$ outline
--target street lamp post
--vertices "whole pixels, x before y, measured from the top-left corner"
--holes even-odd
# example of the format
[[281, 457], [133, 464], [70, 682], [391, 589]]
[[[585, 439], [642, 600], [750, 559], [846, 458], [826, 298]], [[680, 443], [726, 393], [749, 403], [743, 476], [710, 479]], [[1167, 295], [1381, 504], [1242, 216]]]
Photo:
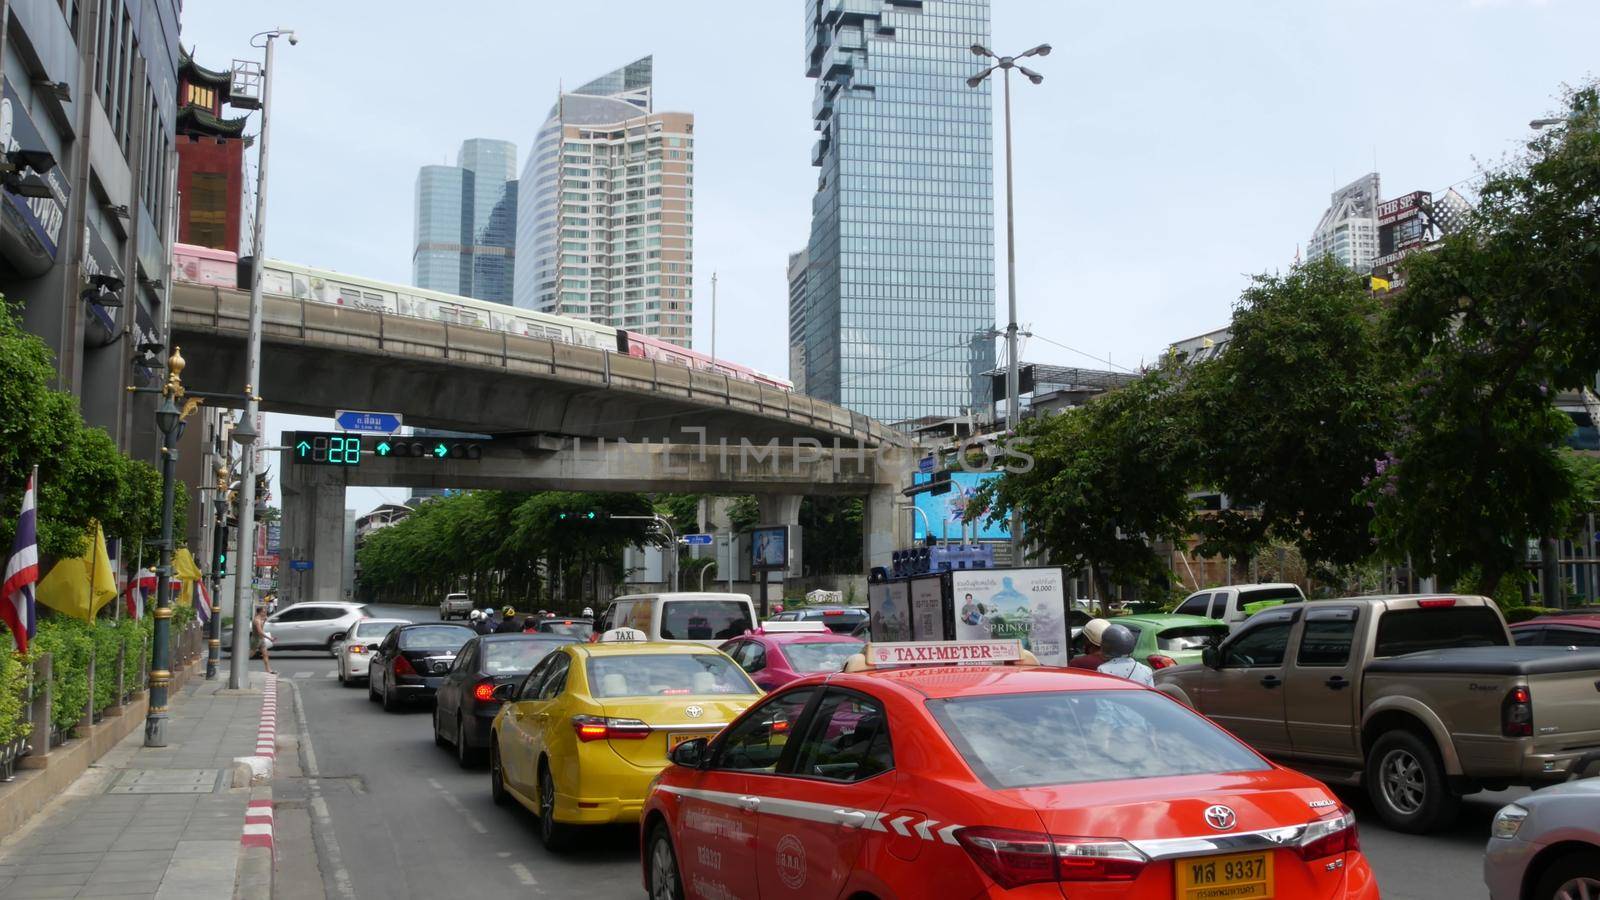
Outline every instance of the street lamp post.
[[157, 426], [162, 436], [162, 485], [161, 532], [157, 569], [157, 601], [153, 616], [154, 622], [151, 666], [149, 674], [149, 700], [144, 743], [146, 747], [160, 748], [167, 746], [168, 690], [170, 685], [172, 596], [171, 588], [177, 447], [187, 417], [200, 402], [195, 398], [186, 399], [180, 376], [185, 364], [179, 348], [174, 347], [167, 364], [168, 374], [156, 415]]
[[299, 41], [294, 31], [280, 28], [256, 34], [253, 38], [264, 38], [264, 57], [258, 159], [258, 178], [252, 243], [251, 290], [247, 346], [247, 374], [245, 414], [239, 425], [233, 431], [233, 438], [242, 448], [237, 564], [235, 568], [234, 628], [229, 687], [235, 689], [245, 688], [249, 629], [244, 626], [252, 617], [253, 600], [255, 504], [254, 442], [257, 438], [254, 422], [259, 410], [259, 390], [262, 331], [262, 291], [261, 274], [264, 262], [265, 216], [271, 112], [271, 89], [274, 76], [274, 42], [277, 37], [287, 37], [292, 45]]
[[[970, 49], [975, 56], [996, 60], [992, 65], [967, 79], [968, 87], [977, 88], [997, 69], [1003, 71], [1007, 232], [1007, 257], [1008, 321], [1006, 332], [1008, 362], [1006, 374], [1007, 409], [1006, 424], [1008, 435], [1015, 436], [1019, 415], [1019, 363], [1016, 273], [1010, 83], [1011, 70], [1017, 69], [1035, 85], [1043, 82], [1043, 75], [1019, 64], [1018, 60], [1034, 56], [1048, 56], [1052, 49], [1049, 44], [1041, 44], [1017, 56], [998, 56], [983, 45], [974, 43]], [[1013, 509], [1010, 524], [1013, 563], [1017, 561], [1019, 542], [1019, 514]]]
[[228, 498], [228, 468], [225, 462], [220, 462], [215, 470], [216, 478], [213, 499], [214, 527], [213, 532], [213, 556], [210, 569], [212, 586], [210, 603], [211, 613], [208, 625], [208, 655], [205, 678], [213, 681], [217, 676], [220, 663], [221, 602], [220, 588], [226, 557]]

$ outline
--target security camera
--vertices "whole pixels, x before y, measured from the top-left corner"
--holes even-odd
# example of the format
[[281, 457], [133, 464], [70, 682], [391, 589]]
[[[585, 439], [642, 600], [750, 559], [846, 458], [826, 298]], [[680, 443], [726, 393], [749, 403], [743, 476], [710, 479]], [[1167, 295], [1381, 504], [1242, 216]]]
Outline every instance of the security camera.
[[286, 36], [288, 41], [291, 46], [294, 46], [298, 44], [298, 39], [297, 34], [293, 31], [289, 31]]

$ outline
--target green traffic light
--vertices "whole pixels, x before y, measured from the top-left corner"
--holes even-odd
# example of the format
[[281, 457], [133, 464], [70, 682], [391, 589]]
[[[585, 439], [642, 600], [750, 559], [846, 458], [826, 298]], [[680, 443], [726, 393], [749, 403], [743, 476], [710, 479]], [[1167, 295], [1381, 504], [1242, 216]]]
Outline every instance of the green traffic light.
[[381, 441], [375, 448], [379, 456], [388, 456], [392, 448], [390, 444], [386, 441]]
[[448, 453], [448, 448], [445, 444], [441, 443], [435, 446], [433, 453], [439, 458], [444, 458]]
[[587, 518], [591, 520], [596, 519], [596, 513], [593, 511], [589, 511], [587, 514]]
[[296, 450], [300, 456], [304, 456], [308, 454], [311, 448], [309, 441], [301, 440], [296, 445]]

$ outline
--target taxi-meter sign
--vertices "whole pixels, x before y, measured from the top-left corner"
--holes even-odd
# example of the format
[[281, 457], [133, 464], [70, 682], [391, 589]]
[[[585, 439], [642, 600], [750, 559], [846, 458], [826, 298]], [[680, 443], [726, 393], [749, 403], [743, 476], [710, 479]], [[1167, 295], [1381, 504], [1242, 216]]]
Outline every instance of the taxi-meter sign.
[[946, 664], [986, 664], [1023, 661], [1022, 648], [1019, 640], [989, 640], [981, 641], [871, 643], [867, 650], [867, 657], [874, 666]]
[[605, 631], [600, 637], [600, 642], [644, 642], [648, 640], [648, 635], [641, 630], [627, 627], [619, 627]]

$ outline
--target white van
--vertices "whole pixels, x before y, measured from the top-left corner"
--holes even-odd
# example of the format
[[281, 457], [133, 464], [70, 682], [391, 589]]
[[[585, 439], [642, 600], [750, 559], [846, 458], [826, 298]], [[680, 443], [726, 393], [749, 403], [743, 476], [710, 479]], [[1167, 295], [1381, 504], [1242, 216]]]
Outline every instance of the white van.
[[1250, 616], [1245, 606], [1264, 601], [1276, 601], [1280, 603], [1304, 602], [1305, 597], [1299, 586], [1292, 583], [1261, 583], [1255, 584], [1231, 585], [1205, 589], [1191, 594], [1174, 610], [1175, 614], [1205, 616], [1225, 622], [1232, 628]]
[[692, 641], [716, 647], [730, 638], [741, 636], [757, 622], [754, 605], [747, 595], [730, 593], [683, 592], [679, 593], [644, 594], [619, 597], [611, 602], [594, 625], [596, 635], [620, 627], [632, 628], [644, 633], [652, 641]]

